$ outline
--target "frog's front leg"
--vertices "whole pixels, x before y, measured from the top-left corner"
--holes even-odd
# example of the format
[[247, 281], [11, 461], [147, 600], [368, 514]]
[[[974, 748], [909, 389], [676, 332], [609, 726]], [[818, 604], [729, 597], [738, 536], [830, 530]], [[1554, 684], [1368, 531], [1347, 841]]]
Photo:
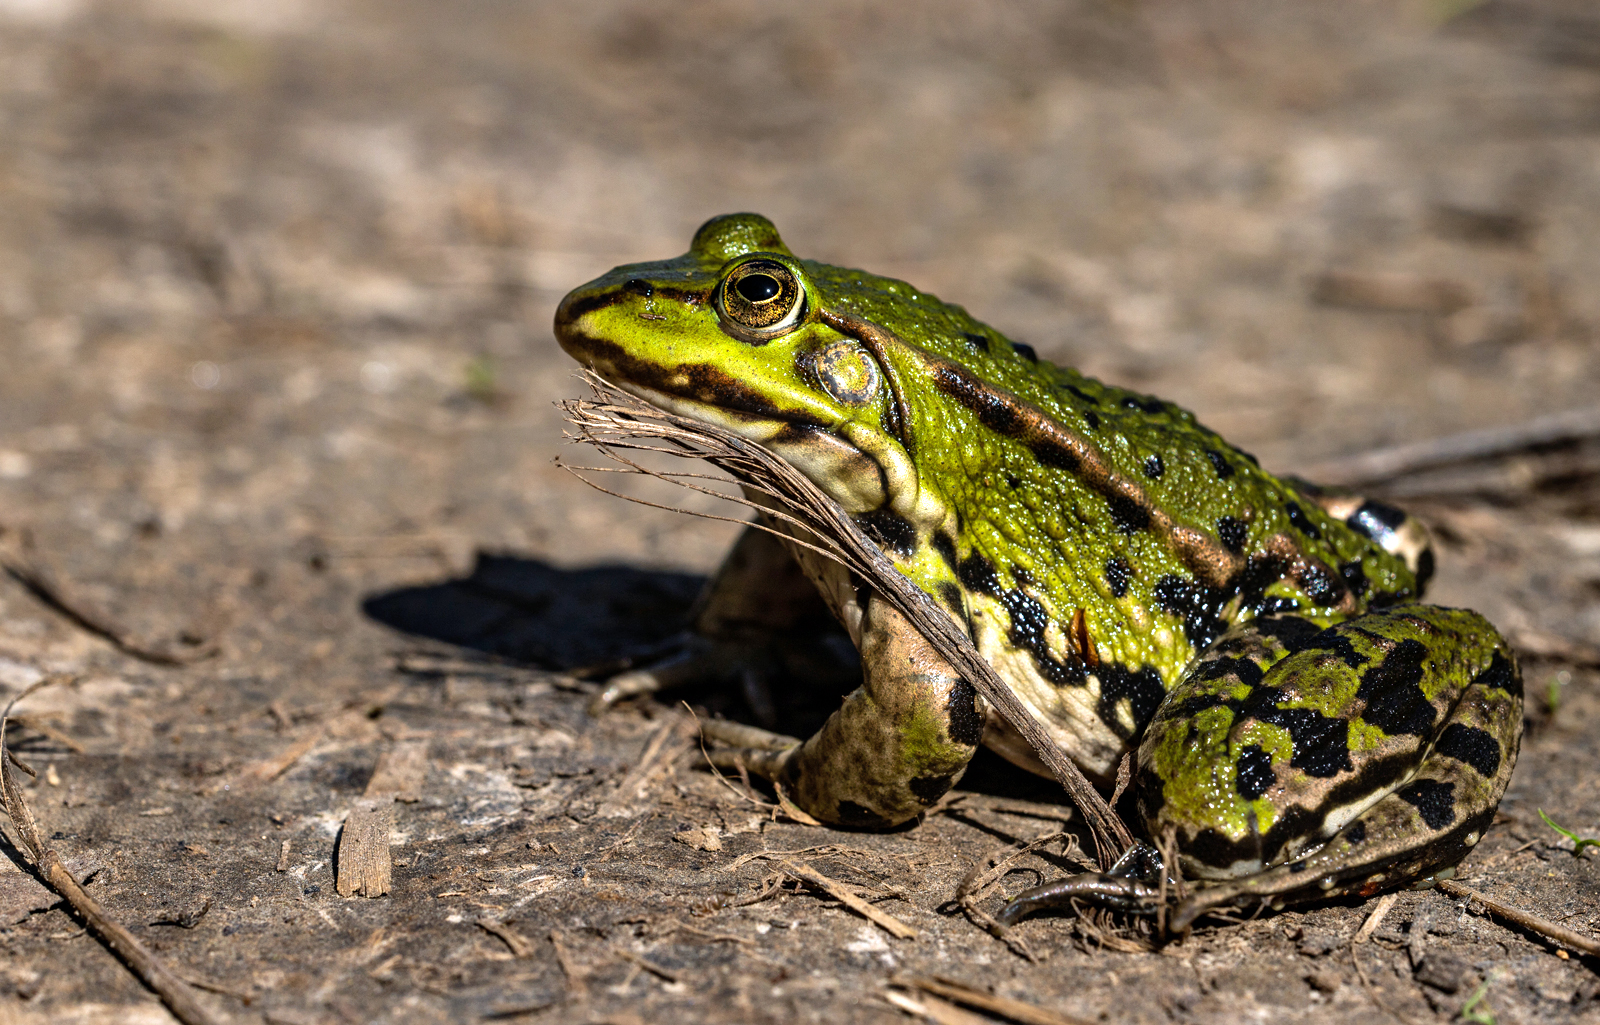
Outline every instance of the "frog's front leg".
[[712, 752], [713, 761], [728, 768], [738, 761], [779, 784], [799, 807], [824, 822], [859, 828], [886, 828], [910, 820], [942, 797], [963, 773], [983, 736], [984, 720], [975, 691], [891, 605], [874, 595], [868, 598], [859, 626], [863, 682], [813, 737], [801, 742], [738, 726], [730, 731], [709, 728], [708, 734], [749, 747]]

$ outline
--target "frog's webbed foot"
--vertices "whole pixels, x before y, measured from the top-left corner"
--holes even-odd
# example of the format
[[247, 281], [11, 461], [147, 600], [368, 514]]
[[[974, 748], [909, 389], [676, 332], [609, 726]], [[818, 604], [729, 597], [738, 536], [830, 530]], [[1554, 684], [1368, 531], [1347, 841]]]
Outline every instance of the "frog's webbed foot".
[[1085, 873], [1060, 878], [1019, 893], [995, 917], [1007, 928], [1032, 912], [1052, 908], [1070, 907], [1076, 902], [1110, 910], [1140, 914], [1153, 914], [1160, 902], [1160, 882], [1164, 867], [1161, 857], [1154, 848], [1142, 842], [1135, 842], [1108, 871]]

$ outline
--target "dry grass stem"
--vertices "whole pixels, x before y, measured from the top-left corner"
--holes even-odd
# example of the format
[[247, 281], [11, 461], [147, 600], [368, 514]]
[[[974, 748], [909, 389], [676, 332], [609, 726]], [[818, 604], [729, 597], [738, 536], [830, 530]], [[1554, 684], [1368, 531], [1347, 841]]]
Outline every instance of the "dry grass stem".
[[918, 930], [859, 898], [846, 886], [824, 875], [805, 863], [796, 863], [786, 860], [780, 862], [780, 866], [792, 877], [819, 888], [851, 910], [877, 925], [897, 938], [915, 940], [918, 934]]
[[17, 702], [47, 686], [72, 679], [62, 674], [52, 674], [33, 684], [11, 701], [0, 715], [0, 801], [17, 832], [22, 847], [46, 884], [72, 906], [88, 925], [149, 988], [156, 993], [178, 1019], [188, 1025], [212, 1025], [218, 1020], [200, 1004], [193, 988], [171, 970], [122, 925], [109, 916], [94, 897], [87, 893], [53, 848], [48, 846], [13, 770], [13, 765], [33, 777], [34, 771], [16, 758], [5, 741], [11, 711]]
[[[1031, 713], [977, 651], [961, 624], [909, 580], [839, 506], [793, 467], [756, 444], [734, 434], [659, 410], [616, 389], [597, 375], [588, 374], [595, 400], [566, 400], [561, 405], [572, 428], [570, 439], [591, 445], [632, 472], [655, 476], [757, 508], [767, 520], [755, 525], [826, 556], [868, 580], [969, 681], [1012, 727], [1023, 735], [1067, 791], [1091, 827], [1101, 867], [1109, 867], [1132, 842], [1131, 833]], [[633, 463], [621, 452], [643, 447], [681, 457], [704, 459], [742, 486], [746, 498], [739, 499]], [[647, 446], [639, 438], [657, 442]]]
[[618, 788], [601, 803], [595, 814], [609, 818], [624, 817], [633, 814], [635, 802], [642, 798], [647, 787], [658, 777], [668, 774], [679, 757], [694, 745], [690, 719], [672, 714], [646, 740], [638, 761], [624, 777]]
[[523, 960], [533, 959], [535, 955], [534, 943], [511, 928], [511, 923], [507, 921], [498, 921], [486, 918], [479, 918], [475, 921], [479, 927], [502, 941], [515, 958]]
[[1506, 904], [1454, 881], [1443, 880], [1436, 883], [1439, 890], [1454, 896], [1469, 899], [1490, 912], [1549, 939], [1561, 946], [1577, 952], [1593, 956], [1600, 956], [1600, 942], [1559, 925]]
[[1367, 943], [1399, 898], [1399, 893], [1389, 893], [1381, 897], [1375, 904], [1364, 923], [1353, 937], [1351, 942], [1355, 944]]
[[897, 984], [1007, 1018], [1022, 1025], [1089, 1025], [1086, 1020], [1043, 1008], [1023, 1001], [994, 995], [948, 978], [917, 976], [896, 978]]

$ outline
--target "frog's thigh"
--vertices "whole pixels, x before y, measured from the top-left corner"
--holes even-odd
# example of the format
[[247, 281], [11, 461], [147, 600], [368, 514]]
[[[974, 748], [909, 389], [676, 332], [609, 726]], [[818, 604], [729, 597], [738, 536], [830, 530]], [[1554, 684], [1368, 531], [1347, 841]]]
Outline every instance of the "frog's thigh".
[[721, 640], [747, 640], [798, 626], [809, 618], [828, 615], [821, 598], [784, 541], [767, 531], [753, 526], [744, 530], [699, 598], [693, 619], [696, 634]]
[[808, 619], [825, 620], [828, 608], [784, 543], [765, 530], [747, 527], [698, 598], [691, 619], [692, 629], [676, 638], [675, 647], [657, 662], [612, 677], [591, 704], [591, 711], [598, 713], [625, 699], [653, 693], [698, 681], [725, 679], [750, 666], [762, 644], [775, 634], [797, 627]]
[[984, 719], [976, 704], [976, 690], [956, 673], [891, 605], [875, 596], [869, 599], [863, 622], [861, 650], [864, 680], [816, 734], [785, 755], [775, 774], [798, 805], [822, 821], [856, 827], [883, 828], [909, 820], [939, 799], [959, 779], [982, 737]]
[[[1288, 794], [1278, 822], [1303, 814], [1296, 831], [1311, 833], [1312, 853], [1298, 857], [1290, 841], [1275, 859], [1269, 844], [1263, 853], [1274, 866], [1244, 878], [1210, 885], [1187, 902], [1175, 924], [1180, 929], [1205, 909], [1252, 896], [1287, 903], [1348, 893], [1371, 894], [1427, 876], [1460, 860], [1481, 838], [1511, 777], [1520, 738], [1523, 693], [1513, 654], [1492, 626], [1474, 612], [1413, 605], [1359, 617], [1309, 638], [1311, 645], [1283, 658], [1264, 675], [1260, 686], [1281, 688], [1303, 703], [1318, 687], [1304, 677], [1319, 670], [1335, 682], [1325, 693], [1341, 693], [1354, 702], [1347, 738], [1353, 764], [1351, 771], [1315, 778], [1291, 762], [1271, 767]], [[1234, 776], [1232, 789], [1255, 793], [1266, 781], [1248, 778]], [[1414, 741], [1417, 756], [1410, 760], [1384, 755], [1386, 749], [1401, 748]], [[1325, 842], [1312, 827], [1315, 816], [1325, 816]], [[1374, 802], [1349, 817], [1370, 790]], [[1235, 740], [1251, 727], [1235, 722]], [[1374, 728], [1393, 735], [1385, 741], [1374, 734]], [[1396, 770], [1414, 764], [1414, 773]]]

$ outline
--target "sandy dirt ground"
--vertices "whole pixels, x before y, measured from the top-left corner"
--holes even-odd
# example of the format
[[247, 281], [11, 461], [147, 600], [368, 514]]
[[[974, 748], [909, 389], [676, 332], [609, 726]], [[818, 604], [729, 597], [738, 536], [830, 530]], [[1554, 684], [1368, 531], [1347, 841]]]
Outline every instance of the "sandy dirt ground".
[[[1600, 373], [1600, 12], [1582, 0], [1416, 0], [1335, 4], [1205, 0], [816, 1], [808, 4], [359, 0], [0, 0], [0, 546], [123, 643], [83, 628], [13, 576], [0, 579], [0, 689], [10, 694], [50, 671], [73, 679], [27, 700], [16, 749], [40, 774], [26, 789], [47, 835], [109, 912], [190, 980], [218, 1019], [239, 1022], [813, 1022], [972, 1021], [894, 981], [936, 975], [1081, 1022], [1600, 1021], [1600, 965], [1438, 892], [1405, 892], [1358, 942], [1375, 905], [1346, 901], [1205, 927], [1156, 951], [1111, 949], [1061, 915], [1020, 925], [1030, 961], [950, 906], [960, 878], [990, 852], [1073, 823], [1054, 787], [982, 757], [952, 803], [912, 828], [877, 836], [798, 825], [708, 773], [672, 698], [590, 718], [587, 685], [564, 672], [640, 651], [672, 633], [736, 528], [605, 497], [551, 464], [564, 449], [557, 400], [583, 391], [549, 329], [560, 295], [617, 263], [676, 255], [708, 215], [749, 208], [773, 217], [797, 253], [906, 278], [1085, 372], [1178, 401], [1275, 470], [1308, 473], [1344, 455], [1595, 406]], [[1530, 714], [1520, 762], [1496, 823], [1461, 869], [1461, 881], [1593, 937], [1600, 924], [1600, 869], [1538, 820], [1539, 808], [1582, 835], [1600, 835], [1600, 447], [1578, 439], [1400, 479], [1387, 486], [1436, 528], [1443, 567], [1431, 597], [1488, 613], [1523, 650]], [[172, 1020], [151, 994], [30, 877], [9, 840], [0, 863], [0, 1022], [136, 1023]], [[392, 880], [384, 897], [340, 896], [332, 873], [339, 824], [361, 808], [391, 820]], [[916, 931], [897, 938], [815, 887], [783, 884], [782, 858], [806, 863]], [[793, 687], [776, 704], [785, 730], [813, 729], [837, 691]], [[1068, 866], [1050, 847], [1021, 860], [983, 907]], [[752, 719], [741, 693], [683, 694], [700, 713]]]

